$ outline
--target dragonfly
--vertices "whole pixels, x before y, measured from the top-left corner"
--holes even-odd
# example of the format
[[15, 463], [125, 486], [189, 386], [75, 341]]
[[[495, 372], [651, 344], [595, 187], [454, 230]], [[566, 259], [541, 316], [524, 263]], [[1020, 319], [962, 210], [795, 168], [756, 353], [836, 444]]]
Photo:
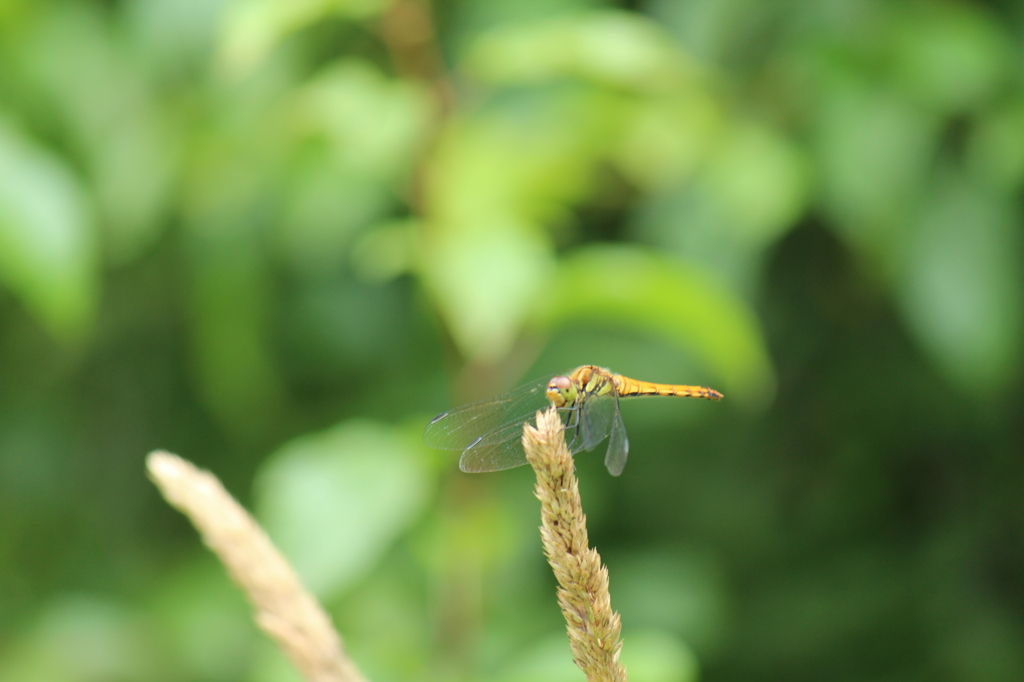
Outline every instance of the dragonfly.
[[528, 464], [521, 442], [524, 424], [550, 403], [560, 412], [570, 452], [592, 451], [605, 438], [610, 439], [604, 463], [613, 476], [620, 475], [628, 458], [629, 444], [619, 408], [619, 398], [647, 396], [677, 396], [720, 400], [724, 395], [713, 389], [699, 386], [664, 384], [636, 380], [594, 365], [583, 365], [566, 374], [534, 381], [502, 395], [470, 403], [442, 413], [432, 419], [424, 430], [423, 441], [430, 447], [443, 450], [462, 451], [459, 466], [463, 472], [474, 473], [504, 470]]

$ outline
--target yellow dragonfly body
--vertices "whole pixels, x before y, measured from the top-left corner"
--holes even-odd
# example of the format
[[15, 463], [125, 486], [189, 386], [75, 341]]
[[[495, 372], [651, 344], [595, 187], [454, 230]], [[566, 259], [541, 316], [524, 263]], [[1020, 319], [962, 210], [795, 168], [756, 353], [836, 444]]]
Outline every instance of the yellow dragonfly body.
[[473, 473], [503, 470], [527, 463], [521, 442], [523, 424], [549, 403], [562, 413], [571, 453], [593, 450], [606, 436], [610, 441], [604, 463], [612, 475], [619, 476], [625, 465], [629, 448], [628, 440], [619, 410], [618, 398], [646, 396], [679, 396], [720, 400], [723, 394], [712, 389], [698, 386], [661, 384], [635, 380], [594, 365], [584, 365], [567, 374], [527, 384], [506, 394], [468, 404], [440, 414], [427, 425], [423, 437], [426, 445], [439, 449], [462, 451], [460, 470]]

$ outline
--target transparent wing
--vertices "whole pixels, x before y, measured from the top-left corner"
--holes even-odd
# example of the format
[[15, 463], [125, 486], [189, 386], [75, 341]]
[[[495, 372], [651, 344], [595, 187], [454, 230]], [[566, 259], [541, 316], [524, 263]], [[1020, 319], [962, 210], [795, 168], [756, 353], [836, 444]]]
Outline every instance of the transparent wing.
[[548, 404], [545, 391], [550, 376], [526, 384], [506, 394], [470, 403], [453, 409], [436, 416], [426, 427], [423, 434], [423, 441], [429, 447], [446, 450], [464, 450], [482, 443], [495, 444], [495, 439], [507, 434], [505, 429], [522, 423]]
[[628, 457], [629, 445], [627, 433], [619, 410], [618, 395], [613, 391], [614, 412], [611, 425], [608, 448], [605, 458], [606, 469], [614, 476], [618, 476], [622, 473]]
[[[465, 449], [459, 463], [460, 469], [468, 473], [476, 473], [496, 471], [517, 467], [528, 463], [522, 446], [523, 424], [534, 419], [536, 410], [523, 418], [511, 421], [489, 432], [472, 443]], [[569, 410], [562, 410], [563, 425], [574, 422]]]
[[488, 440], [481, 440], [467, 448], [463, 453], [459, 462], [459, 467], [463, 472], [476, 473], [497, 471], [514, 468], [528, 463], [521, 442], [523, 421], [503, 427]]
[[573, 449], [575, 453], [581, 450], [592, 450], [609, 435], [617, 409], [617, 395], [613, 388], [606, 393], [591, 392], [584, 396], [580, 408], [578, 437]]

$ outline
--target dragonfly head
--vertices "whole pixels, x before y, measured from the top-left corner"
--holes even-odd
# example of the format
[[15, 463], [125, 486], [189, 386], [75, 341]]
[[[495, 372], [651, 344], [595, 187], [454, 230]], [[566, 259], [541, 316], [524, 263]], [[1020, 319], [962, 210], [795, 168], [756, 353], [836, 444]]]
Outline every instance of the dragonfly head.
[[546, 392], [547, 398], [556, 408], [560, 408], [573, 405], [576, 401], [578, 392], [574, 383], [567, 376], [557, 376], [552, 378], [547, 387]]

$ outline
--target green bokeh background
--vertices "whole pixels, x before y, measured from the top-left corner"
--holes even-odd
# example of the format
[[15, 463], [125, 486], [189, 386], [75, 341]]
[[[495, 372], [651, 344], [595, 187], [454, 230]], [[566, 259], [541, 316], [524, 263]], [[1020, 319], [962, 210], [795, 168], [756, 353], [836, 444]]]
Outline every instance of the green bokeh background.
[[144, 475], [144, 454], [165, 447], [213, 471], [256, 514], [330, 610], [354, 659], [372, 680], [576, 680], [537, 531], [539, 517], [528, 468], [471, 477], [457, 471], [457, 454], [426, 450], [419, 435], [433, 413], [590, 362], [645, 380], [711, 385], [726, 394], [725, 402], [650, 400], [623, 404], [633, 454], [622, 478], [609, 478], [595, 454], [577, 458], [591, 536], [610, 569], [613, 606], [622, 613], [625, 662], [635, 680], [1014, 681], [1024, 679], [1024, 272], [1021, 215], [1024, 174], [1024, 10], [1015, 2], [651, 0], [618, 6], [585, 0], [502, 2], [387, 0], [8, 0], [0, 3], [0, 682], [298, 679], [250, 622], [247, 606], [184, 520], [164, 504]]

